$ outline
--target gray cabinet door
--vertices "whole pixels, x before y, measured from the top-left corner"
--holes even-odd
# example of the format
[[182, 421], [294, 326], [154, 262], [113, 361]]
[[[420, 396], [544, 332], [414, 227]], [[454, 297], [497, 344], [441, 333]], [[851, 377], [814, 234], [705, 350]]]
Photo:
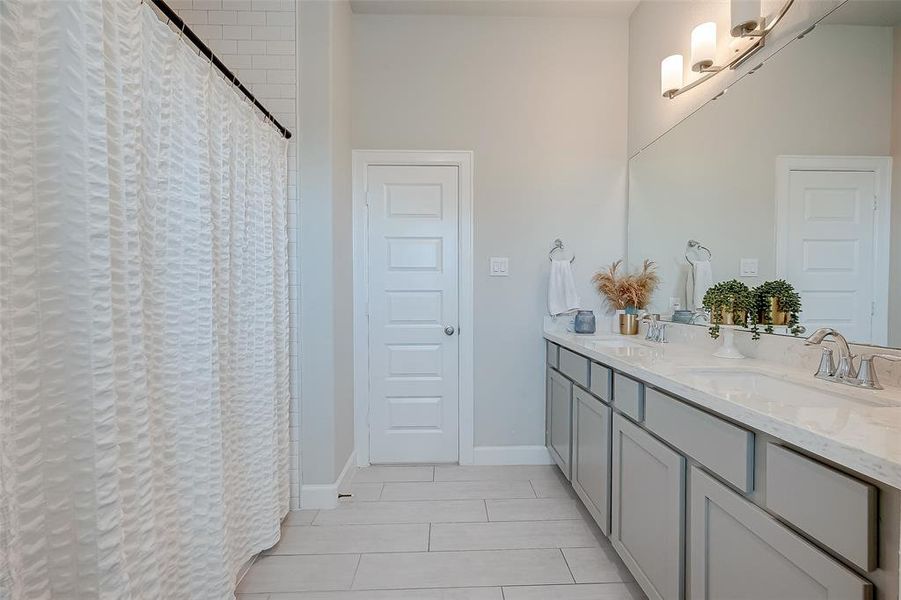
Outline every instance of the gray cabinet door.
[[689, 541], [690, 563], [690, 599], [697, 600], [864, 600], [872, 598], [871, 584], [844, 567], [758, 508], [696, 467], [691, 468], [690, 528]]
[[573, 487], [605, 535], [610, 535], [610, 478], [612, 410], [591, 394], [577, 387], [573, 387], [573, 448], [572, 481]]
[[549, 370], [548, 405], [549, 410], [547, 415], [550, 438], [548, 446], [553, 458], [567, 479], [571, 479], [570, 465], [571, 461], [572, 398], [572, 383], [555, 370]]
[[684, 554], [683, 550], [685, 458], [616, 412], [613, 418], [612, 544], [631, 571], [639, 584], [651, 600], [677, 600], [683, 598]]
[[546, 367], [546, 407], [545, 430], [545, 446], [550, 449], [551, 445], [551, 397], [552, 375], [553, 371], [550, 367]]

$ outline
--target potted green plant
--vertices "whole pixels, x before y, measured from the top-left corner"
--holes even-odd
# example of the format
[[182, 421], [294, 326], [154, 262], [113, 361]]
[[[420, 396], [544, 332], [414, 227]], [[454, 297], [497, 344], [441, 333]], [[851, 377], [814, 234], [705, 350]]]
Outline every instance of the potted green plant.
[[705, 294], [703, 301], [704, 308], [710, 312], [710, 325], [709, 332], [712, 338], [718, 339], [721, 325], [736, 325], [741, 326], [756, 325], [756, 315], [752, 315], [755, 307], [754, 296], [748, 286], [734, 279], [713, 285]]
[[599, 294], [605, 297], [612, 308], [624, 312], [620, 316], [620, 332], [625, 335], [633, 335], [638, 333], [638, 311], [647, 307], [655, 290], [659, 283], [659, 277], [656, 272], [656, 264], [647, 258], [638, 272], [620, 274], [619, 269], [622, 264], [622, 260], [618, 260], [611, 264], [606, 270], [596, 273], [592, 279]]
[[767, 281], [754, 289], [755, 309], [757, 316], [757, 323], [763, 324], [766, 333], [773, 333], [773, 326], [786, 326], [793, 335], [800, 334], [799, 314], [802, 310], [800, 296], [791, 284], [783, 280]]

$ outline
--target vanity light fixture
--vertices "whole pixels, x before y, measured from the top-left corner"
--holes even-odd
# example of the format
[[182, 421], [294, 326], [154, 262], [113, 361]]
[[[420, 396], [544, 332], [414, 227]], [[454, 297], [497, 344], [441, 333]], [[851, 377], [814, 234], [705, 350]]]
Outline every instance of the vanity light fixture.
[[737, 68], [755, 53], [764, 47], [765, 39], [782, 19], [796, 0], [783, 0], [783, 4], [771, 19], [761, 16], [761, 0], [731, 0], [731, 19], [733, 42], [730, 46], [731, 52], [731, 59], [723, 65], [716, 65], [716, 22], [707, 22], [696, 26], [691, 32], [691, 70], [702, 75], [685, 85], [683, 75], [683, 58], [681, 54], [675, 54], [667, 57], [661, 63], [661, 95], [670, 100], [696, 87], [722, 71]]

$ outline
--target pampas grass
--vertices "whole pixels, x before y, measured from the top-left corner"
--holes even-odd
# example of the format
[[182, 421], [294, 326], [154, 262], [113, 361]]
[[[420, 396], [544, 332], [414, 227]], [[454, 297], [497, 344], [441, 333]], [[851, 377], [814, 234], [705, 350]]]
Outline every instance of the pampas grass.
[[622, 260], [618, 260], [611, 264], [606, 270], [598, 272], [592, 279], [599, 294], [606, 298], [610, 305], [617, 310], [623, 310], [628, 308], [643, 309], [649, 304], [652, 295], [659, 283], [659, 277], [656, 272], [656, 265], [652, 260], [645, 259], [641, 270], [636, 273], [628, 273], [621, 275], [617, 273], [622, 265]]

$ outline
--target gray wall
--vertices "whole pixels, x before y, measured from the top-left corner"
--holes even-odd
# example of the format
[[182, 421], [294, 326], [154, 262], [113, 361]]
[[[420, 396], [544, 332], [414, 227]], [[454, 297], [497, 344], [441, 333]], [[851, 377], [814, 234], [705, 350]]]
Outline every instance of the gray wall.
[[353, 353], [353, 322], [351, 316], [353, 312], [352, 207], [351, 83], [351, 50], [352, 18], [349, 2], [332, 2], [334, 43], [332, 60], [334, 77], [333, 110], [335, 114], [333, 160], [333, 204], [334, 292], [332, 301], [335, 342], [334, 353], [335, 367], [335, 478], [339, 474], [354, 449], [354, 383], [350, 368]]
[[353, 449], [353, 382], [348, 374], [352, 358], [352, 334], [346, 323], [352, 300], [350, 192], [350, 164], [351, 158], [349, 112], [350, 10], [348, 2], [307, 1], [298, 3], [300, 26], [299, 50], [300, 120], [300, 171], [299, 184], [300, 206], [299, 245], [300, 285], [300, 329], [301, 443], [302, 477], [304, 485], [334, 483]]
[[892, 187], [892, 217], [891, 236], [892, 242], [890, 261], [889, 302], [889, 344], [893, 346], [901, 346], [901, 27], [896, 27], [893, 32], [893, 59], [891, 153], [893, 158]]
[[[548, 251], [555, 237], [561, 237], [576, 256], [576, 274], [584, 305], [593, 309], [601, 305], [588, 280], [596, 269], [623, 255], [625, 226], [627, 22], [623, 19], [355, 15], [353, 42], [353, 147], [360, 149], [429, 149], [474, 151], [475, 446], [544, 445], [543, 346], [540, 342], [541, 317], [546, 313]], [[489, 256], [510, 256], [510, 278], [488, 278]]]

